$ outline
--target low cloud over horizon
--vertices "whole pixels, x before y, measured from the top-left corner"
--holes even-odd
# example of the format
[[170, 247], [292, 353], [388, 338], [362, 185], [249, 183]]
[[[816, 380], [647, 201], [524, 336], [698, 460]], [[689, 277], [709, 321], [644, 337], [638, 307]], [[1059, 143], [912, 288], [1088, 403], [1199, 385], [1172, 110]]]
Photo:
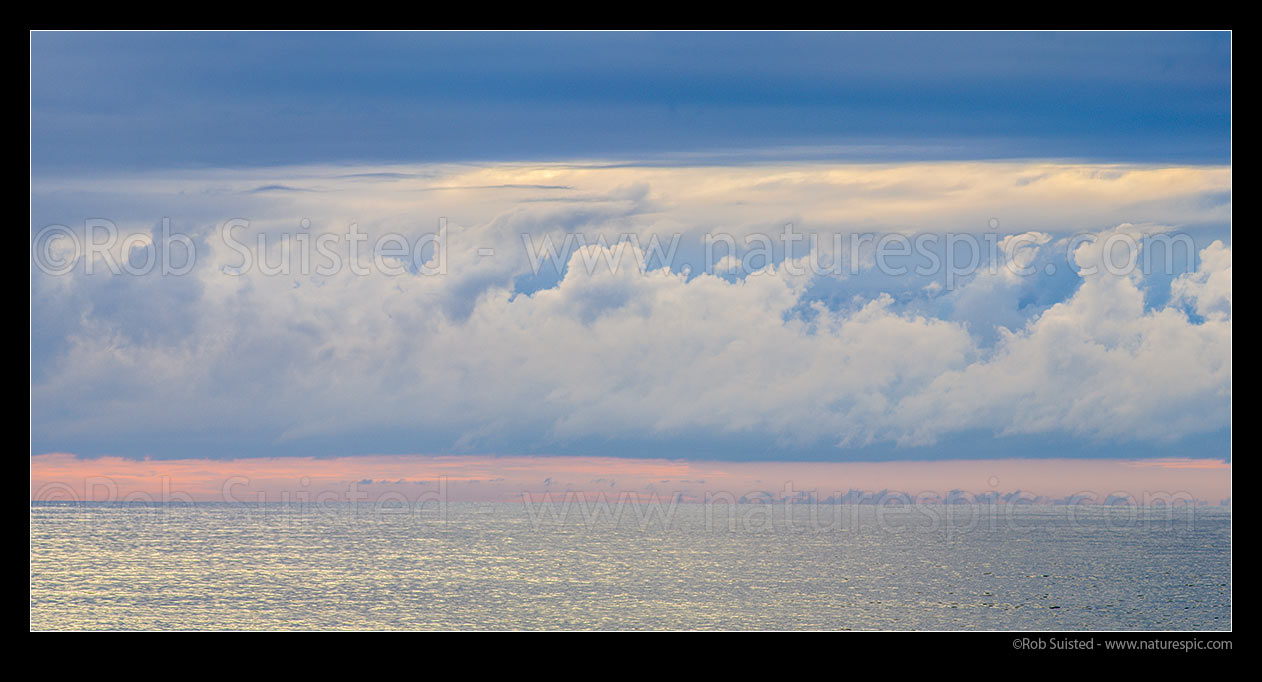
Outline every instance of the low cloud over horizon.
[[[677, 166], [591, 164], [330, 165], [41, 177], [32, 180], [32, 452], [166, 458], [405, 453], [577, 454], [751, 460], [1045, 457], [1230, 459], [1231, 341], [1231, 187], [1229, 167], [1024, 161], [860, 164], [795, 163]], [[358, 234], [367, 245], [357, 261], [321, 272], [320, 236], [342, 256]], [[190, 252], [197, 256], [175, 275], [141, 267], [151, 254], [169, 254], [182, 266]], [[113, 244], [92, 255], [85, 251], [107, 225], [118, 228]], [[425, 244], [424, 256], [390, 251]], [[1143, 245], [1119, 256], [1107, 246]], [[109, 260], [133, 269], [111, 274]]]

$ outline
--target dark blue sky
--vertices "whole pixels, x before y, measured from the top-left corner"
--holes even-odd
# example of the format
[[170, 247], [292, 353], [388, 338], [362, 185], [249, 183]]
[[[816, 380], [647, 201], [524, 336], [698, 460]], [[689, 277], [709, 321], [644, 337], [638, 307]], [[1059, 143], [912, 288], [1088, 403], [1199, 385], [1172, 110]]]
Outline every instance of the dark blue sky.
[[1227, 164], [1230, 150], [1230, 35], [1225, 33], [636, 33], [353, 34], [341, 33], [34, 33], [31, 38], [31, 152], [34, 173], [199, 166], [248, 166], [334, 162], [417, 162], [462, 160], [649, 159], [697, 153], [734, 162], [763, 154], [860, 160], [1036, 157]]

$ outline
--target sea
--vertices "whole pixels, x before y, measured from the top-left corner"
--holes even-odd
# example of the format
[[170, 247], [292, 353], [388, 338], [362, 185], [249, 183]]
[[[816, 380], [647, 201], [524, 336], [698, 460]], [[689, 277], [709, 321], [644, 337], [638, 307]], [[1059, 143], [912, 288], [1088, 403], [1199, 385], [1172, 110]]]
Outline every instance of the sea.
[[1225, 507], [938, 505], [567, 503], [342, 504], [146, 504], [30, 503], [30, 626], [32, 630], [1123, 630], [1229, 630], [1231, 626], [1231, 510]]

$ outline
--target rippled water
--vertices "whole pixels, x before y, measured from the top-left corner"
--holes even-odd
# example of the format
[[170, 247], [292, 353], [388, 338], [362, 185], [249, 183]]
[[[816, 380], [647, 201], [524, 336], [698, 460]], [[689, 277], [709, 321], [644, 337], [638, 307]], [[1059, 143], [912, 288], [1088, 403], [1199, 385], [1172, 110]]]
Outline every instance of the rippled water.
[[31, 505], [31, 628], [36, 629], [1229, 629], [1231, 623], [1230, 510], [1214, 508], [1180, 510], [1049, 507], [918, 507], [892, 511], [849, 505], [629, 507], [606, 511], [516, 504], [450, 504], [444, 509], [388, 509], [350, 505], [327, 507], [219, 505], [173, 506], [49, 504]]

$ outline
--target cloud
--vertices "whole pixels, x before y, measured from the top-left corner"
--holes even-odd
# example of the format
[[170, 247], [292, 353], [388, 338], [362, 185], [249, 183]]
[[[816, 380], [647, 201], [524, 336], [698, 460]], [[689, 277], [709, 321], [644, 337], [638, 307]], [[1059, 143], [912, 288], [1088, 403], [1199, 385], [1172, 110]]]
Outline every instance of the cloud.
[[[46, 275], [32, 268], [32, 448], [65, 451], [88, 444], [114, 454], [143, 454], [213, 443], [226, 456], [261, 454], [284, 444], [322, 443], [336, 454], [391, 450], [539, 452], [585, 442], [654, 442], [672, 456], [690, 456], [689, 443], [716, 436], [773, 444], [785, 455], [822, 444], [837, 451], [881, 443], [922, 448], [975, 432], [984, 437], [1047, 434], [1126, 444], [1166, 443], [1227, 428], [1231, 385], [1231, 245], [1204, 238], [1230, 217], [1230, 203], [1197, 203], [1187, 198], [1230, 191], [1229, 171], [1217, 168], [1094, 167], [1035, 163], [669, 168], [554, 166], [299, 168], [49, 180], [32, 188], [36, 226], [114, 215], [121, 233], [142, 232], [157, 252], [174, 241], [153, 224], [165, 216], [193, 241], [200, 258], [185, 276], [109, 274], [99, 253], [95, 272]], [[720, 231], [740, 239], [792, 223], [802, 231], [901, 233], [982, 232], [993, 214], [1001, 216], [998, 260], [946, 287], [932, 276], [875, 272], [871, 243], [853, 252], [864, 272], [814, 275], [800, 266], [829, 247], [779, 249], [752, 271], [730, 253], [706, 262], [703, 239]], [[301, 271], [270, 275], [255, 267], [232, 277], [241, 255], [225, 247], [217, 226], [240, 216], [251, 220], [236, 236], [265, 263], [278, 263], [284, 249], [328, 235], [344, 255], [354, 224], [371, 241], [392, 232], [413, 241], [444, 226], [447, 274], [426, 276], [404, 257], [402, 275], [381, 272], [370, 249], [360, 255], [364, 273]], [[1137, 241], [1161, 229], [1154, 225], [1198, 225], [1198, 266], [1172, 278], [1168, 304], [1153, 305], [1143, 274], [1110, 272], [1105, 245], [1114, 234]], [[681, 236], [677, 263], [658, 268], [644, 252], [650, 237]], [[522, 241], [581, 237], [556, 259], [532, 260]], [[317, 183], [322, 192], [239, 194], [240, 188]], [[578, 202], [522, 201], [555, 195], [601, 199]]]
[[1216, 241], [1200, 253], [1202, 266], [1198, 271], [1179, 276], [1171, 285], [1172, 292], [1176, 300], [1190, 304], [1197, 314], [1208, 319], [1231, 322], [1231, 286], [1232, 282], [1231, 249], [1220, 242]]
[[[1019, 330], [1006, 332], [991, 355], [965, 368], [946, 371], [922, 392], [910, 397], [899, 406], [897, 437], [908, 443], [932, 442], [944, 432], [972, 427], [992, 429], [1000, 433], [1044, 433], [1062, 431], [1089, 436], [1149, 440], [1173, 439], [1191, 433], [1228, 427], [1231, 392], [1231, 327], [1229, 293], [1225, 312], [1198, 324], [1176, 307], [1147, 310], [1135, 275], [1113, 275], [1103, 269], [1103, 251], [1094, 244], [1081, 246], [1073, 253], [1080, 267], [1095, 269], [1068, 300], [1054, 305]], [[1230, 278], [1230, 249], [1217, 240], [1201, 251], [1201, 269], [1177, 280], [1182, 291], [1199, 305], [1202, 290], [1217, 304], [1222, 297], [1211, 284]]]

